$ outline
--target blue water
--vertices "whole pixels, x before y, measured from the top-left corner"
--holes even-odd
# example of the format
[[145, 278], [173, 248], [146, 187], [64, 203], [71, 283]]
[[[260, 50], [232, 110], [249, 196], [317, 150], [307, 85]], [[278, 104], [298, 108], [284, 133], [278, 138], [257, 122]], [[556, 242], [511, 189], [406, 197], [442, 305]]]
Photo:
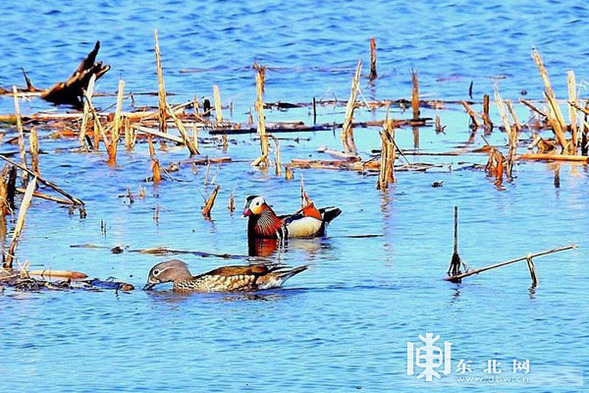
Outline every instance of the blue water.
[[[466, 164], [487, 162], [485, 154], [456, 157], [409, 157], [413, 161], [440, 163], [443, 167], [428, 173], [398, 172], [396, 184], [385, 194], [375, 189], [376, 177], [349, 172], [297, 170], [295, 182], [253, 168], [247, 163], [258, 155], [258, 142], [250, 136], [232, 137], [227, 154], [240, 162], [221, 166], [216, 181], [222, 188], [210, 221], [204, 220], [199, 210], [212, 187], [203, 185], [206, 169], [183, 166], [174, 178], [157, 186], [141, 181], [150, 174], [149, 154], [144, 144], [131, 153], [121, 149], [116, 169], [105, 165], [105, 154], [56, 153], [56, 149], [76, 146], [76, 141], [47, 139], [50, 130], [41, 130], [41, 172], [87, 203], [88, 218], [82, 219], [46, 201], [32, 203], [17, 255], [38, 268], [79, 270], [100, 278], [114, 277], [141, 287], [151, 266], [166, 258], [129, 251], [159, 246], [247, 256], [246, 221], [226, 209], [233, 188], [239, 205], [248, 194], [262, 194], [282, 214], [299, 208], [299, 175], [304, 175], [306, 190], [318, 205], [337, 205], [343, 210], [324, 239], [291, 241], [282, 253], [269, 257], [291, 265], [310, 264], [309, 270], [291, 279], [283, 290], [251, 295], [174, 295], [166, 286], [159, 293], [67, 292], [22, 293], [7, 289], [0, 298], [0, 369], [3, 391], [31, 392], [192, 391], [466, 391], [463, 382], [440, 388], [406, 374], [406, 344], [431, 331], [452, 344], [453, 372], [459, 359], [469, 360], [478, 376], [491, 358], [501, 361], [504, 375], [510, 376], [512, 359], [531, 361], [530, 380], [543, 368], [557, 376], [545, 383], [473, 384], [472, 391], [583, 391], [582, 380], [589, 358], [587, 202], [589, 182], [586, 165], [522, 163], [516, 167], [516, 178], [499, 191], [481, 171], [462, 170]], [[492, 92], [493, 77], [503, 76], [499, 83], [503, 97], [516, 101], [524, 89], [531, 98], [541, 98], [542, 85], [529, 51], [535, 45], [543, 56], [558, 96], [566, 97], [566, 70], [574, 69], [580, 85], [587, 77], [589, 48], [586, 5], [563, 2], [420, 2], [295, 2], [109, 2], [27, 1], [5, 5], [0, 32], [0, 86], [23, 84], [19, 67], [25, 67], [34, 84], [41, 88], [68, 77], [98, 38], [103, 45], [98, 56], [113, 68], [97, 85], [98, 92], [115, 93], [119, 75], [125, 79], [127, 92], [156, 91], [152, 29], [158, 28], [167, 88], [174, 103], [212, 94], [212, 84], [218, 84], [225, 104], [234, 103], [230, 119], [244, 121], [255, 96], [253, 61], [269, 66], [265, 101], [309, 102], [312, 97], [347, 98], [357, 58], [368, 62], [369, 37], [377, 37], [379, 79], [370, 87], [364, 79], [361, 86], [366, 99], [409, 98], [411, 67], [419, 70], [421, 95], [426, 98], [466, 99], [471, 80], [475, 99]], [[561, 245], [577, 243], [580, 249], [536, 259], [540, 285], [532, 291], [526, 265], [518, 264], [468, 279], [460, 286], [442, 281], [452, 253], [452, 206], [460, 206], [460, 254], [473, 268]], [[422, 109], [423, 117], [441, 116], [447, 133], [435, 134], [432, 128], [398, 130], [396, 138], [401, 148], [428, 151], [451, 151], [469, 139], [468, 120], [460, 106], [438, 111]], [[310, 140], [281, 141], [283, 159], [315, 157], [318, 145], [340, 149], [339, 133], [328, 132], [299, 135]], [[248, 263], [248, 256], [232, 260], [181, 255], [195, 273], [232, 263]], [[364, 157], [380, 146], [377, 127], [355, 131], [359, 150]], [[307, 109], [285, 112], [267, 111], [268, 120], [312, 120]], [[156, 152], [164, 165], [187, 158], [185, 149], [172, 147]], [[342, 121], [343, 108], [320, 108], [319, 122]], [[21, 102], [24, 113], [56, 109], [38, 99]], [[218, 143], [201, 145], [204, 155], [224, 156]], [[0, 97], [0, 114], [13, 111], [12, 97]], [[382, 119], [385, 114], [358, 110], [358, 119]], [[137, 104], [156, 105], [155, 97], [136, 95]], [[505, 144], [505, 135], [494, 130], [490, 143]], [[136, 194], [133, 204], [120, 197], [128, 187]], [[100, 107], [112, 105], [114, 97], [96, 99]], [[109, 252], [115, 244], [128, 248], [122, 255]], [[141, 185], [148, 191], [143, 199], [136, 196]], [[14, 151], [16, 146], [2, 144], [1, 152]], [[391, 115], [400, 118], [411, 116], [396, 109]], [[86, 243], [106, 248], [71, 248]], [[431, 188], [432, 181], [444, 181], [443, 188]], [[555, 171], [560, 173], [560, 187], [554, 187]], [[15, 131], [5, 124], [6, 139]], [[477, 134], [473, 148], [484, 144]], [[362, 234], [380, 235], [368, 238], [350, 238]], [[518, 107], [521, 120], [530, 114]]]

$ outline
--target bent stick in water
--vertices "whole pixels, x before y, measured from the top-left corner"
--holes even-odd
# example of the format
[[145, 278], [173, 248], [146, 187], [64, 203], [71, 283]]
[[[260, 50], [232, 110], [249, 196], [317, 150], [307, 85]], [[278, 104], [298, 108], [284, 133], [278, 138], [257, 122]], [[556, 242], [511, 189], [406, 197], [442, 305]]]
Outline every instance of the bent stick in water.
[[578, 246], [574, 244], [543, 251], [525, 256], [513, 259], [470, 271], [468, 272], [453, 276], [444, 278], [444, 280], [453, 282], [461, 279], [467, 277], [478, 274], [485, 271], [523, 261], [529, 258], [533, 258], [551, 254], [557, 252], [564, 251], [577, 248]]

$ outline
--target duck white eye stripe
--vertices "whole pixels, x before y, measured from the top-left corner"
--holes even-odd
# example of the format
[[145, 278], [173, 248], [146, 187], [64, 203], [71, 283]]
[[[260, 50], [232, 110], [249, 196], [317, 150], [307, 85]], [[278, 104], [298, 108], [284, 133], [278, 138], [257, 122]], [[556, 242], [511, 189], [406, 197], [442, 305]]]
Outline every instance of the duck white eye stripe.
[[157, 270], [153, 272], [153, 274], [158, 276], [162, 274], [165, 271], [171, 268], [169, 265], [168, 267], [162, 268], [164, 269], [159, 269], [159, 272], [157, 274], [155, 273]]

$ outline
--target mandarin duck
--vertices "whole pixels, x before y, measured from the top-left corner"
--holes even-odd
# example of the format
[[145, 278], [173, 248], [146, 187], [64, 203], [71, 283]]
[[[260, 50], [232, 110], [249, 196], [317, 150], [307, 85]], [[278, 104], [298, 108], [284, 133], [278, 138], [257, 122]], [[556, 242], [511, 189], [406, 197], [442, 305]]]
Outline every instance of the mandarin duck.
[[309, 268], [305, 265], [292, 268], [284, 266], [260, 264], [247, 266], [224, 266], [196, 276], [192, 276], [185, 262], [177, 259], [173, 259], [156, 264], [150, 271], [144, 290], [151, 290], [156, 284], [173, 282], [173, 291], [182, 292], [249, 292], [281, 287], [289, 278]]
[[328, 207], [317, 209], [312, 202], [308, 204], [294, 214], [281, 216], [277, 216], [271, 207], [267, 204], [262, 196], [247, 196], [243, 215], [248, 218], [248, 239], [263, 238], [273, 238], [282, 240], [288, 238], [305, 238], [323, 236], [327, 227], [330, 222], [341, 214], [341, 210], [336, 207]]

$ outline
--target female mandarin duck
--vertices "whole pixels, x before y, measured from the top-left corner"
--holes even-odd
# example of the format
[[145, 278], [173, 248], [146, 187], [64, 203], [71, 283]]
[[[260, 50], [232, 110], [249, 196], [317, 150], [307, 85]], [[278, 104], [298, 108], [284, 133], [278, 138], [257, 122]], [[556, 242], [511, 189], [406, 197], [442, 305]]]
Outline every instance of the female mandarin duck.
[[265, 201], [263, 197], [259, 196], [247, 196], [243, 215], [248, 218], [248, 238], [252, 239], [261, 238], [273, 238], [277, 239], [315, 237], [323, 236], [327, 227], [330, 222], [341, 214], [341, 210], [336, 207], [329, 207], [317, 209], [312, 202], [308, 204], [297, 212], [291, 215], [277, 216], [273, 210]]
[[196, 292], [249, 292], [281, 287], [289, 278], [307, 269], [306, 265], [293, 268], [282, 266], [261, 264], [246, 266], [225, 266], [193, 277], [186, 263], [177, 259], [173, 259], [156, 264], [150, 271], [144, 290], [152, 289], [156, 284], [172, 282], [174, 291], [185, 292], [191, 291]]

